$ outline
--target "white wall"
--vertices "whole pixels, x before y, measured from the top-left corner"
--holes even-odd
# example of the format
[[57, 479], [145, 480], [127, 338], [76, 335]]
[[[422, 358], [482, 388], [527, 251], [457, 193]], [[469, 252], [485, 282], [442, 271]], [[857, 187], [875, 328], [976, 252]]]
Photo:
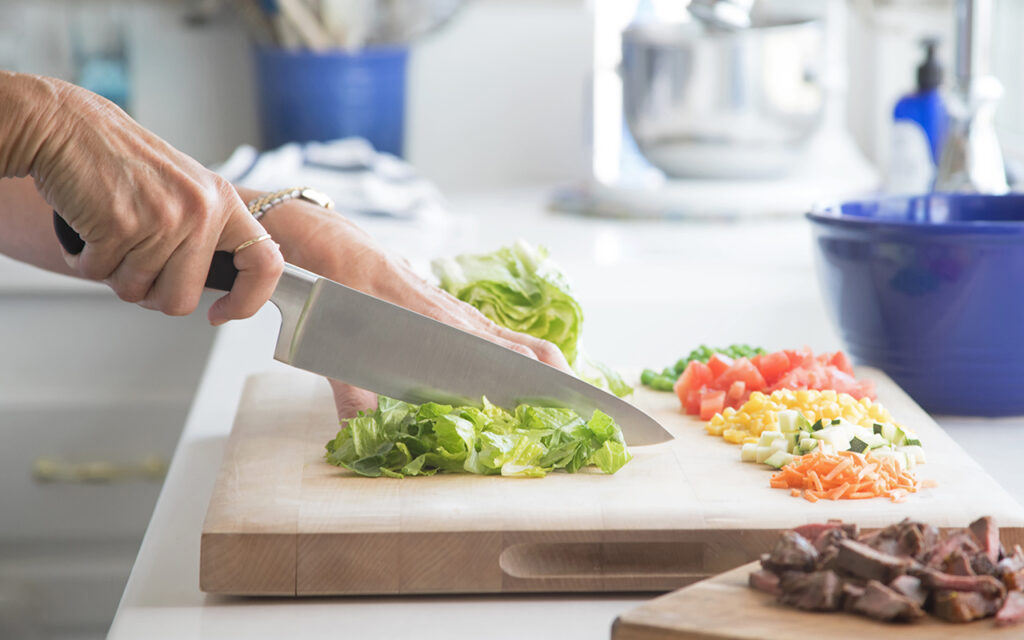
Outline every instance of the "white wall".
[[478, 0], [469, 4], [450, 28], [415, 47], [411, 70], [407, 152], [410, 159], [445, 188], [474, 187], [567, 179], [587, 172], [586, 144], [588, 123], [584, 122], [592, 51], [591, 17], [581, 0]]
[[[447, 27], [414, 46], [411, 59], [407, 113], [407, 157], [448, 190], [568, 179], [586, 168], [584, 108], [591, 52], [590, 15], [583, 0], [472, 0]], [[133, 116], [184, 151], [209, 164], [224, 159], [236, 145], [256, 141], [257, 123], [248, 39], [239, 22], [229, 15], [195, 28], [183, 23], [183, 2], [120, 2], [117, 7], [128, 20], [134, 90]], [[66, 40], [68, 3], [55, 0], [0, 1], [0, 66], [64, 76], [70, 73]]]

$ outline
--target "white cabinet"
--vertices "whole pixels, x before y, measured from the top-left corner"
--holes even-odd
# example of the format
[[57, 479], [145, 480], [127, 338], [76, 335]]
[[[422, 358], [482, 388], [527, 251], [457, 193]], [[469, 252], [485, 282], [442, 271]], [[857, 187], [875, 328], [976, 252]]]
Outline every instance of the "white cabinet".
[[85, 288], [80, 292], [45, 293], [0, 291], [0, 638], [101, 638], [106, 634], [162, 484], [159, 476], [146, 478], [143, 474], [105, 480], [49, 481], [40, 478], [40, 469], [68, 475], [105, 476], [147, 464], [153, 469], [171, 458], [214, 336], [201, 311], [188, 318], [171, 318], [120, 302], [106, 290]]

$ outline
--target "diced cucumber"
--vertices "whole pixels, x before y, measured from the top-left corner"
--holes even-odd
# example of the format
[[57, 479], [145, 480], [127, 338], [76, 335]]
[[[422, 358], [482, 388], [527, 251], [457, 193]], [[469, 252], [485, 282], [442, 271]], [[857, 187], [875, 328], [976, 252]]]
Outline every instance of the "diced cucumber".
[[868, 447], [868, 443], [858, 437], [855, 437], [850, 440], [850, 450], [859, 453], [863, 453]]
[[834, 425], [838, 425], [841, 423], [841, 419], [839, 418], [834, 418], [836, 419], [832, 419], [831, 424]]
[[781, 451], [777, 451], [764, 461], [767, 465], [771, 466], [777, 469], [789, 463], [794, 459], [794, 455]]
[[759, 463], [763, 463], [773, 454], [778, 451], [767, 446], [763, 446], [757, 445], [755, 452], [755, 462]]
[[786, 434], [787, 446], [787, 451], [792, 453], [796, 448], [801, 437], [802, 432], [799, 431], [795, 432]]
[[870, 455], [874, 458], [882, 460], [883, 459], [890, 459], [894, 460], [899, 468], [906, 469], [909, 467], [908, 462], [908, 458], [906, 454], [900, 451], [883, 449], [879, 449], [871, 451]]
[[818, 420], [814, 422], [811, 428], [811, 430], [816, 432], [821, 430], [825, 427], [824, 426], [821, 419], [818, 419]]
[[744, 462], [756, 462], [758, 445], [755, 443], [743, 443], [741, 450], [741, 460]]
[[784, 434], [798, 432], [799, 430], [798, 419], [800, 416], [799, 412], [792, 410], [781, 410], [776, 415], [779, 430]]
[[809, 439], [802, 440], [800, 444], [800, 450], [802, 454], [806, 454], [811, 453], [819, 447], [819, 441], [812, 438], [807, 438]]
[[883, 433], [883, 425], [877, 422], [873, 424], [873, 432], [878, 435], [882, 435]]
[[906, 434], [901, 428], [895, 427], [894, 437], [891, 441], [893, 445], [899, 446], [905, 444], [906, 439]]
[[801, 414], [798, 414], [797, 423], [798, 428], [802, 431], [807, 432], [811, 431], [811, 424], [809, 420]]
[[882, 430], [881, 434], [887, 441], [892, 443], [895, 441], [897, 428], [894, 424], [888, 423], [883, 423], [882, 426]]
[[864, 432], [857, 435], [858, 438], [867, 444], [868, 448], [872, 449], [889, 445], [890, 444], [885, 438], [878, 434], [865, 430]]
[[849, 450], [850, 446], [850, 442], [854, 435], [847, 429], [840, 427], [832, 427], [830, 426], [812, 434], [813, 438], [827, 442], [833, 446], [835, 450], [842, 451]]
[[783, 438], [783, 432], [772, 430], [766, 430], [761, 433], [758, 443], [759, 446], [768, 446], [776, 439]]
[[903, 452], [917, 464], [924, 464], [926, 461], [924, 449], [919, 445], [905, 445], [898, 448], [897, 450]]
[[916, 438], [911, 437], [907, 437], [904, 444], [907, 446], [912, 446], [921, 447], [923, 446], [920, 440]]
[[789, 441], [785, 438], [777, 438], [768, 445], [770, 449], [778, 451], [789, 451]]

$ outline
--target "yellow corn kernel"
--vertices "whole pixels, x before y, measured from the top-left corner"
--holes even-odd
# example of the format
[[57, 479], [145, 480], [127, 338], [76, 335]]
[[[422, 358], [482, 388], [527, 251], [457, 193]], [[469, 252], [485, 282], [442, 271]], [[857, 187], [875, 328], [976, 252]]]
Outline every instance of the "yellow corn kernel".
[[811, 402], [811, 398], [810, 391], [806, 390], [798, 390], [795, 394], [795, 399], [797, 403], [801, 406], [805, 406]]
[[731, 407], [726, 407], [724, 410], [723, 414], [725, 418], [729, 418], [733, 417], [736, 413], [735, 409]]
[[755, 436], [748, 436], [743, 439], [743, 444], [757, 444], [759, 440], [759, 438]]
[[722, 437], [728, 442], [736, 444], [742, 443], [747, 436], [748, 432], [744, 430], [731, 429], [727, 429], [722, 433]]

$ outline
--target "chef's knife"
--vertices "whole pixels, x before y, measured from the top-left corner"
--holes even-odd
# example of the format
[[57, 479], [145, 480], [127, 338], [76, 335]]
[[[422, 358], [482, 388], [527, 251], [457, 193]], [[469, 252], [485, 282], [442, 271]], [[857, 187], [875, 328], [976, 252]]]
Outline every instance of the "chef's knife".
[[[626, 401], [553, 367], [446, 324], [353, 289], [287, 263], [271, 299], [281, 312], [282, 322], [274, 355], [278, 361], [411, 403], [438, 402], [476, 405], [484, 395], [497, 406], [510, 408], [520, 403], [570, 407], [586, 418], [597, 408], [619, 422], [628, 445], [653, 445], [673, 438], [656, 420]], [[237, 274], [230, 252], [215, 252], [206, 283], [208, 288], [229, 291]], [[55, 211], [54, 222], [59, 241], [70, 254], [80, 253], [85, 243]]]

